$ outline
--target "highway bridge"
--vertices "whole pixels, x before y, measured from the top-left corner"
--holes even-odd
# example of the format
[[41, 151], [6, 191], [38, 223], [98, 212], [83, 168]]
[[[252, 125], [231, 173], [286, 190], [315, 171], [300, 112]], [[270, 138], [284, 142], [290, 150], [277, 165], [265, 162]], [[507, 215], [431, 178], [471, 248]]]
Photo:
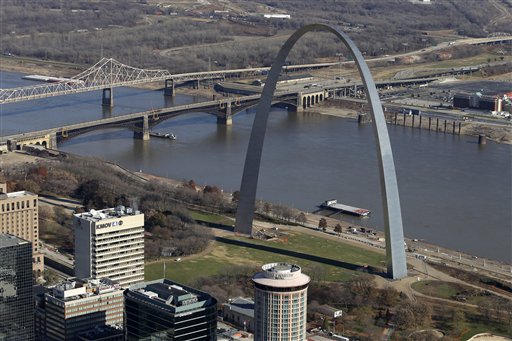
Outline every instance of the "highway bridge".
[[[173, 75], [166, 70], [149, 70], [132, 67], [121, 63], [111, 58], [103, 58], [92, 67], [73, 77], [57, 82], [47, 83], [24, 87], [0, 89], [0, 104], [24, 101], [63, 95], [99, 90], [103, 90], [102, 102], [103, 106], [113, 106], [113, 87], [130, 86], [161, 81], [165, 82], [164, 95], [175, 96], [174, 88], [177, 83], [215, 79], [238, 78], [261, 74], [267, 72], [271, 67], [265, 67], [186, 73]], [[310, 70], [328, 67], [338, 63], [321, 63], [317, 64], [292, 65], [283, 67], [285, 71], [290, 72]]]
[[[191, 112], [205, 112], [216, 116], [218, 124], [232, 125], [232, 115], [256, 105], [260, 98], [260, 94], [250, 96], [221, 98], [222, 99], [146, 111], [80, 123], [30, 132], [16, 134], [8, 136], [0, 137], [0, 145], [7, 145], [7, 150], [20, 150], [25, 145], [38, 145], [57, 150], [58, 142], [95, 130], [113, 128], [124, 128], [131, 129], [134, 133], [134, 138], [149, 140], [151, 128], [168, 119]], [[326, 98], [327, 90], [322, 89], [311, 89], [299, 93], [295, 91], [284, 91], [276, 93], [273, 102], [275, 104], [279, 103], [290, 108], [301, 110], [305, 107], [313, 106]]]

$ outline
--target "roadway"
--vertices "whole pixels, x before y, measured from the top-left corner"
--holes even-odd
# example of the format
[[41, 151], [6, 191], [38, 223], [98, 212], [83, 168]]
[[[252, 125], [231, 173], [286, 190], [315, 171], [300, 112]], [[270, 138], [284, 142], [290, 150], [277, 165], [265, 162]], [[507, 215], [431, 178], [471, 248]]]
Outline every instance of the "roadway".
[[[450, 47], [455, 46], [472, 45], [476, 45], [492, 43], [501, 42], [512, 42], [512, 35], [507, 36], [496, 37], [480, 38], [466, 38], [455, 40], [451, 42], [443, 42], [437, 45], [423, 48], [423, 49], [392, 55], [367, 59], [366, 62], [385, 61], [391, 61], [396, 58], [416, 55], [427, 54]], [[345, 62], [348, 63], [353, 63], [351, 62]]]

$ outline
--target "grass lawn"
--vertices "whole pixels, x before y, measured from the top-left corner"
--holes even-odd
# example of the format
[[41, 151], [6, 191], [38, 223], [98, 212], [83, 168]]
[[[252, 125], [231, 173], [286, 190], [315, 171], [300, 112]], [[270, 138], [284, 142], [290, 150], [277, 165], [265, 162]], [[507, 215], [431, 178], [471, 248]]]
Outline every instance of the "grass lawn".
[[457, 294], [463, 289], [459, 284], [430, 280], [423, 281], [412, 283], [412, 288], [417, 291], [426, 295], [446, 299], [452, 299], [452, 296]]
[[510, 337], [512, 331], [512, 327], [507, 327], [506, 323], [502, 323], [494, 321], [481, 322], [479, 321], [471, 321], [466, 323], [466, 329], [463, 331], [460, 340], [467, 340], [477, 334], [482, 333], [492, 333], [501, 336]]
[[[209, 276], [229, 271], [235, 266], [240, 265], [259, 267], [265, 263], [285, 261], [295, 263], [301, 266], [305, 273], [322, 280], [333, 281], [344, 281], [360, 273], [356, 271], [311, 260], [259, 249], [251, 247], [236, 245], [217, 241], [210, 253], [197, 257], [186, 258], [179, 262], [170, 259], [166, 263], [166, 277], [185, 284], [189, 284], [199, 277]], [[289, 237], [281, 241], [271, 241], [267, 242], [237, 237], [227, 238], [230, 240], [247, 242], [253, 245], [263, 245], [283, 250], [290, 250], [307, 255], [311, 254], [331, 260], [345, 262], [357, 265], [363, 265], [384, 266], [384, 255], [368, 250], [314, 236], [292, 232]], [[145, 277], [147, 281], [163, 277], [163, 262], [147, 264], [145, 268]]]
[[[412, 288], [417, 291], [426, 295], [446, 299], [454, 300], [452, 296], [465, 292], [475, 292], [476, 289], [462, 284], [430, 280], [423, 281], [412, 283]], [[465, 303], [476, 305], [483, 301], [488, 301], [493, 304], [497, 298], [497, 296], [491, 295], [492, 296], [474, 295], [466, 295], [467, 299]]]

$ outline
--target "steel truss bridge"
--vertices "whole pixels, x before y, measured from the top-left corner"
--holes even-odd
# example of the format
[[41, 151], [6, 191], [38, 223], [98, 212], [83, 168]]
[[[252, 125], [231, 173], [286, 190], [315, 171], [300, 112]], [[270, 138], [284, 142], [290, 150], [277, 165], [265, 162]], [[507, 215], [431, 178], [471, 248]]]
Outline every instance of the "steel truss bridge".
[[58, 82], [31, 86], [6, 89], [0, 90], [0, 104], [50, 97], [68, 94], [78, 93], [115, 87], [124, 86], [129, 86], [172, 78], [171, 75], [167, 70], [146, 70], [132, 67], [121, 63], [111, 58], [104, 58], [90, 68], [70, 79]]
[[[234, 77], [241, 77], [249, 75], [256, 75], [271, 69], [268, 67], [213, 71], [177, 74], [172, 75], [168, 70], [148, 70], [132, 67], [124, 64], [112, 58], [103, 58], [92, 67], [73, 77], [65, 80], [53, 83], [47, 83], [24, 87], [4, 89], [0, 89], [0, 104], [16, 102], [84, 92], [98, 90], [111, 89], [115, 87], [128, 86], [161, 81], [171, 81], [173, 87], [177, 82], [196, 81], [211, 79], [222, 79]], [[283, 67], [283, 70], [290, 71], [298, 71], [316, 69], [337, 65], [337, 63], [323, 63], [319, 64], [311, 64], [287, 66]]]

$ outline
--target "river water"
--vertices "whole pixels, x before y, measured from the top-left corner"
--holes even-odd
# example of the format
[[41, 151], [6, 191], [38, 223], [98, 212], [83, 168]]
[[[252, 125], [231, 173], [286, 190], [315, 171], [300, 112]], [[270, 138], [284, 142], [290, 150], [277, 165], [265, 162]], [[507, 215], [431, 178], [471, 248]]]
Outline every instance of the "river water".
[[[512, 147], [491, 142], [484, 146], [477, 145], [474, 137], [454, 136], [397, 126], [388, 126], [396, 164], [404, 223], [405, 235], [476, 255], [511, 262], [512, 254]], [[363, 226], [380, 228], [383, 223], [376, 154], [371, 125], [358, 125], [356, 121], [312, 113], [290, 113], [283, 109], [274, 108], [270, 116], [264, 149], [258, 192], [259, 198], [276, 203], [282, 203], [312, 212], [323, 200], [335, 198], [342, 203], [372, 210], [370, 218], [342, 217]], [[215, 116], [204, 113], [192, 113], [162, 122], [153, 130], [165, 133], [176, 133], [177, 141], [154, 138], [145, 142], [133, 139], [132, 131], [120, 129], [109, 129], [85, 134], [62, 143], [59, 148], [67, 152], [96, 157], [115, 162], [130, 169], [183, 180], [193, 179], [196, 183], [217, 185], [228, 191], [239, 189], [247, 144], [254, 115], [254, 109], [235, 115], [231, 127], [217, 126]], [[115, 88], [114, 93], [115, 106], [111, 113], [105, 112], [100, 105], [101, 95], [99, 91], [3, 105], [1, 109], [0, 130], [1, 135], [46, 128], [150, 109], [193, 102], [199, 99], [181, 95], [167, 101], [160, 91], [126, 88]], [[21, 79], [22, 74], [1, 72], [0, 84], [2, 88], [34, 84]]]

